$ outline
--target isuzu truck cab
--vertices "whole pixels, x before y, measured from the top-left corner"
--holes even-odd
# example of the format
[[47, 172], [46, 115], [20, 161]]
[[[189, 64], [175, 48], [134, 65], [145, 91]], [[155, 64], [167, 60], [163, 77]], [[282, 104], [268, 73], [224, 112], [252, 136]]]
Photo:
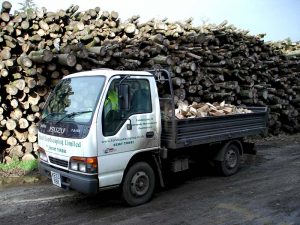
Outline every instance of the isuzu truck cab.
[[202, 151], [210, 151], [211, 158], [222, 173], [227, 176], [237, 172], [240, 164], [240, 158], [243, 153], [243, 140], [245, 136], [261, 134], [266, 130], [267, 112], [266, 107], [254, 107], [249, 115], [232, 115], [215, 118], [176, 119], [172, 82], [170, 75], [166, 70], [140, 71], [119, 71], [107, 69], [95, 70], [68, 75], [61, 80], [49, 96], [45, 105], [39, 125], [38, 139], [39, 147], [39, 169], [42, 174], [52, 179], [53, 184], [66, 189], [73, 189], [86, 194], [95, 194], [104, 189], [119, 187], [126, 203], [132, 206], [142, 204], [150, 200], [156, 186], [164, 186], [165, 174], [186, 170], [195, 155], [200, 156]]

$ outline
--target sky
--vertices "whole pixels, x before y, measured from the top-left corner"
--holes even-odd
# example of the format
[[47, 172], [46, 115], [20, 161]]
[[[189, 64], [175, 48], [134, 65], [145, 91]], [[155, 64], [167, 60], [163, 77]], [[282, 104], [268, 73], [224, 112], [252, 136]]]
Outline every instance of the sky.
[[[218, 24], [226, 20], [238, 28], [245, 30], [249, 30], [250, 34], [257, 35], [266, 32], [265, 41], [279, 41], [290, 37], [292, 41], [300, 41], [300, 0], [182, 0], [92, 0], [33, 0], [38, 7], [46, 7], [48, 11], [56, 11], [60, 9], [66, 9], [72, 4], [79, 5], [81, 11], [99, 6], [103, 10], [111, 11], [113, 10], [118, 12], [122, 21], [134, 15], [140, 15], [141, 22], [154, 18], [161, 19], [167, 18], [171, 21], [185, 20], [192, 17], [193, 19], [193, 25], [197, 26], [206, 23]], [[9, 0], [13, 5], [13, 10], [20, 8], [19, 2], [23, 2], [25, 0]]]

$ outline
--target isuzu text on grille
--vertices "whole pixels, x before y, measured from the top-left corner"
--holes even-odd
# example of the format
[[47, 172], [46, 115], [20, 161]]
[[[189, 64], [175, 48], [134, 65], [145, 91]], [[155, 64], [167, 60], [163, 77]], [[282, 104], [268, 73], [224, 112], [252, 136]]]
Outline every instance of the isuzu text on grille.
[[57, 133], [62, 134], [65, 132], [66, 128], [56, 127], [50, 127], [49, 130], [49, 132], [53, 133]]

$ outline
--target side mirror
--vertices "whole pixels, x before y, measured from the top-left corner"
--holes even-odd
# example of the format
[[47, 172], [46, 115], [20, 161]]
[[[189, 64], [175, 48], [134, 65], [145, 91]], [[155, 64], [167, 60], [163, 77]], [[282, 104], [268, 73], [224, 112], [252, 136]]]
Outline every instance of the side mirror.
[[128, 84], [120, 84], [119, 89], [119, 109], [122, 110], [129, 110], [129, 91], [130, 89]]

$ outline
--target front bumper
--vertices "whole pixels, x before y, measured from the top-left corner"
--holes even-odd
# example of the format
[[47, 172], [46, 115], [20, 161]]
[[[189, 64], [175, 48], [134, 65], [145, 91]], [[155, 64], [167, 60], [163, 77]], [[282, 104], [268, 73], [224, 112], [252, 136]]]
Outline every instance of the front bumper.
[[97, 175], [88, 175], [80, 174], [72, 172], [64, 171], [53, 167], [45, 163], [40, 161], [39, 164], [39, 170], [41, 174], [42, 175], [47, 176], [50, 180], [51, 178], [51, 171], [55, 172], [60, 174], [61, 180], [61, 187], [68, 190], [71, 189], [75, 190], [82, 193], [89, 194], [94, 194], [98, 193], [99, 189], [99, 183]]

